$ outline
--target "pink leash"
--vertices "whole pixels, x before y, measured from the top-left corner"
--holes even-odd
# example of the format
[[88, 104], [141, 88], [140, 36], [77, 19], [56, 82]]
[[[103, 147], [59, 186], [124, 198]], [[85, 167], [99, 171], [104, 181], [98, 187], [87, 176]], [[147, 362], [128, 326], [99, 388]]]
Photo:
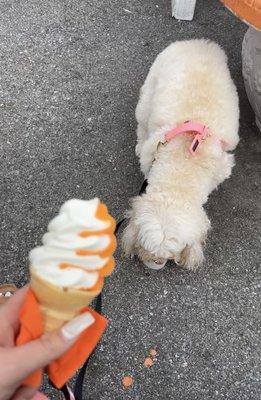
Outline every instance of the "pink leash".
[[209, 129], [207, 126], [202, 123], [194, 121], [188, 121], [182, 124], [181, 124], [167, 132], [166, 132], [165, 136], [165, 140], [168, 142], [174, 139], [177, 135], [188, 133], [193, 134], [194, 138], [191, 145], [189, 149], [189, 151], [191, 155], [195, 155], [195, 153], [199, 145], [205, 140], [207, 136], [210, 136]]

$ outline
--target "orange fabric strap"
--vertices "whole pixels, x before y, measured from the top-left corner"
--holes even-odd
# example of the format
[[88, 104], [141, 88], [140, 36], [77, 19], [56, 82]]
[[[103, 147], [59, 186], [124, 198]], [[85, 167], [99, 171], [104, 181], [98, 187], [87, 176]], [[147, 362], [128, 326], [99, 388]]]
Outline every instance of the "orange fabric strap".
[[[76, 371], [90, 355], [100, 339], [107, 325], [107, 319], [88, 307], [87, 307], [81, 311], [84, 312], [89, 311], [95, 319], [95, 321], [88, 329], [84, 331], [75, 343], [63, 356], [49, 364], [46, 370], [52, 383], [58, 388], [60, 388], [74, 375]], [[23, 306], [20, 315], [20, 331], [16, 340], [16, 345], [22, 345], [38, 338], [43, 334], [43, 320], [38, 303], [31, 289], [29, 289]], [[22, 383], [28, 386], [39, 387], [41, 383], [43, 372], [43, 370], [37, 370]]]

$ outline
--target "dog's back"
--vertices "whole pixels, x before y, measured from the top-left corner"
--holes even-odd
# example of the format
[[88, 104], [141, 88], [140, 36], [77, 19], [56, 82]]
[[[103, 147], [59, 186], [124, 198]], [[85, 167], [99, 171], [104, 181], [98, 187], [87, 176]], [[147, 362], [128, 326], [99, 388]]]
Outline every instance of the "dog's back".
[[228, 70], [226, 53], [215, 43], [205, 39], [175, 42], [165, 49], [156, 59], [151, 68], [142, 90], [136, 113], [137, 120], [143, 130], [143, 143], [158, 131], [166, 126], [174, 126], [187, 120], [199, 120], [208, 126], [213, 135], [226, 143], [226, 150], [233, 150], [238, 142], [238, 125], [239, 113], [237, 92]]

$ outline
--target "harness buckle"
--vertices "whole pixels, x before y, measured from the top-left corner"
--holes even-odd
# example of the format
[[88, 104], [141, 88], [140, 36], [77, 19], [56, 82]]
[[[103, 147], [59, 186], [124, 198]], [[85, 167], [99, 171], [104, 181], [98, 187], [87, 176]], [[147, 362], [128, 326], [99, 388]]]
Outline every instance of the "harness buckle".
[[205, 126], [202, 132], [198, 132], [195, 136], [193, 140], [189, 149], [190, 154], [194, 156], [198, 147], [209, 135], [209, 131], [207, 127]]

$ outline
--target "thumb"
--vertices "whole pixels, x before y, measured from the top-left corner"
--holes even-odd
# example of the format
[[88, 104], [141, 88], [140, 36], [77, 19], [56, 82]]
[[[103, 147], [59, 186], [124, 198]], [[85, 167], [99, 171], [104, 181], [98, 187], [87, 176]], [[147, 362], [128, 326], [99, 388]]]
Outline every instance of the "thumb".
[[54, 360], [58, 358], [71, 347], [78, 338], [81, 333], [91, 325], [94, 323], [94, 317], [88, 312], [76, 317], [67, 323], [58, 331], [56, 331], [45, 334], [40, 338], [23, 345], [15, 347], [9, 350], [9, 355], [13, 361], [13, 373], [11, 376], [16, 376], [16, 381], [24, 379], [36, 370], [44, 367]]

